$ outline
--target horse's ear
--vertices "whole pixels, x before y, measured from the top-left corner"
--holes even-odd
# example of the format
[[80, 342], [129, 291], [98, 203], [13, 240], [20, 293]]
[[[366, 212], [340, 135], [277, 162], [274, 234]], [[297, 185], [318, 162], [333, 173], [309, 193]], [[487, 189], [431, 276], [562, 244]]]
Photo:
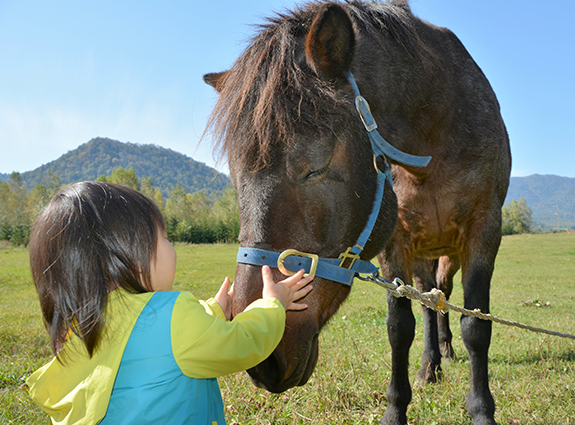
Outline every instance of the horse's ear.
[[220, 72], [216, 73], [209, 73], [204, 75], [203, 78], [204, 82], [213, 87], [216, 91], [220, 92], [222, 84], [225, 79], [226, 73], [228, 72]]
[[307, 62], [318, 76], [324, 79], [333, 81], [347, 78], [347, 74], [350, 68], [354, 53], [355, 37], [352, 22], [346, 10], [340, 5], [333, 3], [328, 3], [321, 7], [312, 24], [306, 39], [305, 50]]

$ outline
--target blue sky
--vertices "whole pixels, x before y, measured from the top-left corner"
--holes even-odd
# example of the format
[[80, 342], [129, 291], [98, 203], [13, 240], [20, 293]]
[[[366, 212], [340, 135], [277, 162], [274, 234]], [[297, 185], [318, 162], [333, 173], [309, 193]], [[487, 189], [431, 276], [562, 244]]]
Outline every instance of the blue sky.
[[[215, 167], [209, 138], [197, 145], [217, 96], [202, 80], [203, 73], [228, 69], [256, 30], [252, 26], [271, 14], [300, 3], [292, 0], [146, 1], [77, 1], [0, 0], [0, 172], [28, 171], [53, 160], [95, 137], [107, 137], [125, 142], [151, 143], [181, 152]], [[486, 74], [498, 97], [511, 140], [513, 159], [512, 176], [524, 176], [536, 173], [575, 177], [575, 27], [572, 21], [575, 11], [575, 2], [568, 0], [545, 2], [538, 0], [411, 0], [413, 13], [425, 20], [454, 31]], [[225, 163], [217, 168], [227, 171]]]

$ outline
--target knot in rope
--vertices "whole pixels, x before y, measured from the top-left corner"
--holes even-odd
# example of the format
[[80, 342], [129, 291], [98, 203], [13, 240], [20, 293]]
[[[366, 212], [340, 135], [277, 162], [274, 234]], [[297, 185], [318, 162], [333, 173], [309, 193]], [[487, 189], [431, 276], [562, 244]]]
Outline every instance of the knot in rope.
[[436, 288], [434, 288], [428, 293], [430, 298], [430, 299], [436, 306], [436, 307], [444, 313], [446, 313], [450, 310], [447, 307], [447, 301], [444, 293], [440, 290]]
[[416, 300], [425, 306], [435, 311], [443, 313], [447, 313], [451, 310], [466, 315], [481, 319], [490, 321], [531, 331], [575, 340], [575, 335], [569, 334], [533, 327], [513, 321], [506, 320], [495, 317], [488, 313], [482, 313], [480, 309], [469, 310], [449, 303], [441, 290], [434, 288], [429, 292], [421, 293], [414, 287], [404, 284], [399, 278], [395, 278], [393, 282], [388, 281], [380, 276], [376, 273], [366, 277], [358, 276], [361, 280], [373, 282], [387, 289], [394, 297], [398, 298], [405, 297], [412, 300]]
[[435, 311], [439, 311], [446, 314], [449, 310], [447, 306], [447, 300], [443, 292], [437, 288], [433, 288], [430, 292], [420, 293], [416, 288], [402, 283], [396, 290], [399, 296], [406, 297], [410, 299], [416, 300], [427, 307]]

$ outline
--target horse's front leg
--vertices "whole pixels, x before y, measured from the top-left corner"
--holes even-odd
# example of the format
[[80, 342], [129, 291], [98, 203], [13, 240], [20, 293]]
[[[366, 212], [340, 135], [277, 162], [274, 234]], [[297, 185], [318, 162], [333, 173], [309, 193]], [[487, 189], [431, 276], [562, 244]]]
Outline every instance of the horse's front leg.
[[[464, 307], [471, 310], [478, 309], [485, 313], [489, 313], [490, 291], [490, 284], [493, 272], [495, 259], [501, 238], [501, 224], [494, 220], [471, 233], [475, 237], [467, 241], [461, 255], [462, 270], [464, 293]], [[492, 322], [483, 320], [469, 316], [463, 315], [461, 319], [461, 327], [462, 339], [469, 355], [471, 385], [466, 405], [468, 413], [473, 419], [475, 425], [495, 425], [494, 415], [495, 409], [495, 404], [489, 388], [488, 367], [488, 354], [492, 331]]]
[[[406, 298], [394, 298], [389, 291], [387, 295], [388, 306], [387, 329], [392, 355], [392, 364], [391, 377], [387, 393], [388, 406], [381, 424], [392, 425], [407, 425], [407, 407], [411, 400], [412, 395], [408, 372], [409, 358], [409, 352], [415, 333], [415, 321], [410, 300]], [[391, 248], [378, 257], [381, 267], [381, 271], [384, 278], [392, 280], [397, 276], [407, 283], [411, 283], [411, 266], [406, 266], [405, 251]], [[390, 244], [389, 247], [397, 247], [399, 244]]]
[[406, 298], [395, 298], [388, 291], [388, 309], [387, 328], [392, 354], [392, 365], [391, 378], [387, 392], [387, 396], [388, 406], [381, 424], [392, 425], [407, 425], [407, 419], [406, 412], [412, 396], [411, 387], [409, 382], [408, 367], [409, 351], [414, 338], [415, 328], [415, 319], [412, 310], [411, 301]]

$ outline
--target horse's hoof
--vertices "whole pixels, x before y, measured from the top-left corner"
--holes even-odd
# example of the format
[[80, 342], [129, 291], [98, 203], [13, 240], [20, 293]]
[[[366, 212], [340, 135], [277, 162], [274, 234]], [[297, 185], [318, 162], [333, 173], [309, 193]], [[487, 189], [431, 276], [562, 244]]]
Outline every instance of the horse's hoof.
[[423, 387], [428, 384], [432, 384], [438, 382], [441, 378], [441, 373], [442, 371], [440, 366], [434, 367], [430, 365], [424, 367], [422, 366], [418, 372], [417, 371], [415, 382]]
[[479, 418], [481, 419], [476, 419], [473, 421], [473, 425], [497, 425], [497, 424], [493, 418]]
[[445, 342], [441, 344], [440, 345], [440, 351], [443, 359], [448, 360], [446, 361], [451, 361], [455, 360], [456, 357], [455, 352], [451, 344], [452, 343]]
[[406, 412], [399, 411], [401, 409], [393, 408], [392, 406], [388, 406], [384, 415], [384, 416], [380, 422], [380, 425], [407, 425], [407, 421]]

